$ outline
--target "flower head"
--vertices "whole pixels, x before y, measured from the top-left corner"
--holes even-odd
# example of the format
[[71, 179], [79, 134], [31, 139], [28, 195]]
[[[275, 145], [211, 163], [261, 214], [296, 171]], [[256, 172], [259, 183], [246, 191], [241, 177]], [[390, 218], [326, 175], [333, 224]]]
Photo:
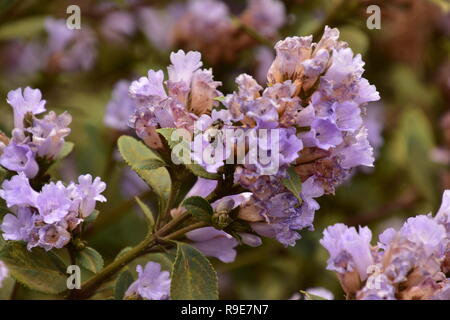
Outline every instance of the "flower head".
[[125, 298], [130, 298], [134, 296], [148, 300], [165, 300], [169, 299], [170, 293], [170, 273], [167, 271], [162, 271], [160, 264], [153, 262], [148, 262], [143, 269], [141, 265], [137, 266], [136, 270], [138, 273], [138, 279], [130, 285], [125, 294]]

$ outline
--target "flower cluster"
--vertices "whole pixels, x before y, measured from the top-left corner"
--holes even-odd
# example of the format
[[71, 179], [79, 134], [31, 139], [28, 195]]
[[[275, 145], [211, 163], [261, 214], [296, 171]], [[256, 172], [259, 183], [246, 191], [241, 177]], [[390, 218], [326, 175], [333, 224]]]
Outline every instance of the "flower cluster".
[[103, 202], [107, 199], [100, 194], [106, 189], [106, 184], [97, 177], [93, 180], [91, 175], [83, 175], [78, 178], [78, 183], [73, 182], [66, 186], [61, 181], [45, 184], [39, 192], [32, 188], [28, 179], [22, 172], [3, 182], [0, 191], [0, 197], [5, 200], [7, 207], [12, 213], [6, 214], [1, 225], [2, 235], [5, 240], [25, 241], [29, 250], [35, 247], [41, 247], [47, 250], [54, 248], [61, 248], [68, 244], [72, 237], [71, 233], [88, 217], [94, 212], [97, 201]]
[[147, 77], [142, 77], [138, 80], [132, 82], [129, 88], [129, 93], [135, 101], [137, 108], [135, 115], [131, 117], [130, 124], [136, 131], [137, 135], [151, 146], [158, 146], [157, 134], [155, 138], [154, 128], [158, 127], [169, 128], [184, 128], [192, 131], [199, 115], [210, 112], [214, 106], [219, 106], [215, 98], [223, 95], [216, 89], [222, 83], [213, 80], [212, 70], [200, 69], [202, 65], [200, 52], [185, 52], [180, 50], [170, 55], [171, 64], [168, 68], [168, 80], [164, 82], [164, 74], [162, 70], [156, 71], [150, 70]]
[[141, 265], [137, 266], [136, 270], [138, 274], [138, 279], [132, 283], [125, 293], [124, 299], [134, 299], [157, 300], [165, 300], [169, 299], [170, 293], [170, 273], [167, 271], [162, 271], [160, 264], [153, 262], [148, 262], [143, 269]]
[[45, 21], [44, 26], [47, 36], [46, 40], [42, 42], [38, 39], [34, 39], [29, 41], [18, 40], [11, 43], [7, 48], [5, 55], [9, 65], [15, 67], [10, 73], [26, 75], [30, 75], [40, 71], [51, 73], [62, 72], [86, 71], [91, 69], [94, 64], [97, 53], [96, 45], [97, 41], [96, 36], [89, 26], [83, 23], [83, 28], [79, 29], [68, 29], [65, 19], [56, 19], [49, 16]]
[[42, 95], [39, 89], [33, 89], [26, 87], [22, 92], [22, 88], [10, 91], [7, 96], [7, 102], [12, 106], [14, 117], [14, 128], [10, 138], [0, 133], [0, 165], [9, 170], [18, 173], [23, 173], [28, 178], [34, 178], [40, 170], [39, 165], [41, 164], [45, 166], [49, 164], [60, 154], [65, 142], [65, 137], [72, 131], [68, 127], [72, 120], [71, 116], [66, 112], [58, 115], [52, 111], [40, 119], [35, 116], [46, 111], [45, 107], [46, 101], [42, 99]]
[[[151, 147], [157, 146], [155, 128], [185, 128], [192, 134], [192, 158], [210, 173], [222, 172], [225, 163], [237, 164], [234, 168], [234, 182], [252, 193], [251, 198], [240, 206], [238, 218], [249, 223], [252, 230], [260, 235], [275, 238], [284, 245], [293, 245], [300, 237], [298, 231], [304, 228], [312, 228], [314, 213], [320, 206], [314, 199], [326, 193], [333, 193], [336, 186], [351, 174], [351, 170], [358, 166], [372, 166], [374, 158], [362, 117], [367, 103], [379, 99], [378, 91], [362, 76], [364, 69], [360, 54], [355, 56], [346, 43], [338, 40], [339, 30], [326, 27], [322, 39], [317, 43], [312, 42], [312, 36], [288, 38], [277, 43], [275, 47], [277, 54], [267, 74], [269, 86], [265, 89], [250, 76], [243, 74], [237, 77], [238, 91], [219, 99], [222, 94], [215, 89], [220, 83], [213, 81], [211, 70], [201, 70], [200, 54], [196, 52], [182, 52], [172, 53], [166, 92], [163, 85], [163, 72], [150, 70], [148, 76], [133, 82], [130, 87], [130, 94], [139, 107], [131, 122], [137, 133]], [[290, 168], [295, 171], [303, 183], [301, 194], [294, 194], [284, 185]], [[275, 172], [271, 165], [260, 161], [250, 161], [262, 145], [269, 157], [276, 160]], [[237, 129], [243, 133], [224, 143], [223, 133], [212, 135], [209, 131]], [[275, 132], [278, 144], [270, 140], [265, 144], [259, 130], [266, 130], [268, 136]], [[206, 149], [214, 150], [213, 162], [204, 161]], [[235, 149], [238, 142], [245, 146], [243, 156]], [[217, 100], [221, 100], [225, 108], [219, 109]], [[200, 152], [195, 151], [200, 144]]]
[[379, 235], [377, 245], [371, 246], [372, 233], [368, 227], [356, 229], [340, 223], [329, 227], [325, 230], [321, 243], [328, 251], [330, 255], [327, 268], [336, 272], [343, 288], [349, 298], [374, 300], [383, 299], [399, 299], [403, 300], [416, 299], [442, 299], [446, 300], [450, 298], [450, 279], [445, 277], [450, 268], [450, 189], [444, 192], [441, 207], [435, 217], [428, 215], [420, 215], [408, 219], [399, 230], [389, 228]]
[[45, 107], [46, 101], [42, 99], [40, 90], [27, 87], [23, 90], [19, 88], [8, 93], [7, 101], [13, 109], [14, 119], [14, 127], [11, 139], [1, 133], [0, 138], [0, 165], [8, 170], [8, 174], [12, 178], [4, 181], [0, 189], [0, 198], [4, 199], [7, 207], [11, 212], [4, 217], [1, 226], [4, 240], [16, 240], [25, 241], [30, 249], [37, 246], [47, 249], [64, 247], [71, 240], [71, 234], [83, 220], [93, 213], [97, 201], [107, 201], [101, 194], [107, 186], [98, 178], [93, 180], [91, 175], [80, 176], [77, 183], [71, 183], [66, 187], [61, 181], [46, 183], [45, 175], [48, 168], [60, 154], [65, 142], [65, 138], [70, 132], [69, 126], [72, 117], [66, 112], [58, 116], [52, 111], [40, 119], [36, 116], [46, 111]]
[[[151, 8], [144, 8], [139, 15], [143, 31], [149, 39], [156, 47], [167, 49], [175, 47], [181, 47], [191, 50], [199, 50], [205, 55], [210, 63], [214, 64], [220, 61], [232, 61], [236, 59], [238, 51], [254, 46], [256, 42], [243, 31], [242, 27], [233, 21], [230, 10], [226, 4], [217, 0], [190, 0], [185, 5], [181, 4], [171, 5], [162, 10]], [[249, 0], [248, 7], [238, 16], [242, 24], [255, 30], [265, 37], [272, 39], [276, 38], [278, 31], [286, 22], [286, 15], [284, 5], [278, 0]]]

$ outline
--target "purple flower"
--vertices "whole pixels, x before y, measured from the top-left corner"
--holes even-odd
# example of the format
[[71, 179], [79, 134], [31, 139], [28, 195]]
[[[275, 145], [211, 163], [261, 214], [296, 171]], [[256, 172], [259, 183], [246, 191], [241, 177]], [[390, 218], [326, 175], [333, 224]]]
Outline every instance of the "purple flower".
[[107, 106], [105, 115], [104, 119], [104, 123], [109, 127], [121, 131], [126, 132], [129, 128], [128, 124], [130, 118], [136, 110], [136, 105], [134, 100], [129, 96], [129, 92], [130, 82], [122, 80], [117, 82], [112, 93], [112, 97]]
[[38, 234], [39, 238], [38, 243], [34, 244], [43, 248], [48, 251], [54, 248], [62, 248], [69, 243], [71, 238], [71, 234], [67, 230], [66, 228], [57, 225], [51, 224], [40, 228]]
[[139, 105], [145, 104], [149, 102], [153, 99], [162, 99], [167, 97], [163, 84], [164, 77], [164, 73], [160, 70], [156, 72], [152, 70], [148, 70], [148, 77], [142, 77], [137, 80], [132, 82], [129, 88], [129, 92], [132, 98], [136, 99]]
[[341, 274], [348, 272], [357, 271], [361, 280], [364, 281], [368, 275], [368, 268], [373, 265], [374, 261], [370, 248], [370, 242], [373, 235], [368, 227], [359, 228], [359, 232], [353, 227], [348, 227], [343, 224], [336, 224], [325, 229], [323, 238], [319, 241], [328, 251], [330, 255], [327, 268], [329, 270], [333, 270]]
[[125, 42], [127, 37], [129, 37], [133, 35], [136, 29], [136, 23], [133, 15], [125, 11], [114, 11], [105, 17], [102, 22], [101, 29], [102, 33], [107, 39], [117, 43], [121, 43]]
[[218, 230], [212, 227], [205, 227], [188, 232], [186, 235], [187, 238], [192, 241], [192, 245], [200, 251], [207, 256], [215, 257], [222, 261], [222, 262], [229, 263], [234, 261], [236, 257], [236, 251], [234, 248], [238, 245], [238, 241], [224, 231]]
[[72, 129], [68, 128], [73, 118], [66, 112], [58, 116], [52, 111], [42, 119], [34, 119], [32, 127], [27, 130], [32, 134], [32, 141], [35, 146], [37, 146], [37, 155], [42, 158], [53, 159], [60, 153], [64, 145], [65, 139], [70, 133]]
[[23, 172], [28, 178], [32, 178], [36, 176], [39, 170], [39, 166], [35, 159], [35, 153], [31, 149], [29, 145], [25, 144], [17, 144], [12, 142], [4, 148], [3, 152], [0, 156], [0, 164], [4, 167], [9, 170], [19, 172], [17, 173]]
[[327, 150], [338, 145], [343, 141], [341, 132], [338, 128], [331, 120], [318, 118], [313, 121], [310, 131], [302, 135], [302, 139], [305, 141], [305, 145], [309, 147], [316, 146], [324, 150]]
[[174, 30], [176, 24], [181, 15], [183, 14], [184, 10], [183, 6], [178, 3], [171, 4], [162, 9], [158, 9], [146, 7], [140, 9], [138, 13], [138, 24], [142, 31], [157, 49], [164, 50], [168, 50], [173, 46], [175, 33]]
[[30, 208], [24, 207], [19, 207], [16, 214], [6, 214], [4, 217], [1, 225], [2, 235], [5, 240], [10, 240], [21, 241], [19, 240], [27, 241], [28, 238], [31, 232], [34, 227], [34, 221], [33, 214]]
[[66, 71], [89, 70], [93, 65], [97, 54], [95, 46], [96, 44], [96, 38], [94, 33], [87, 25], [83, 25], [83, 28], [79, 29], [71, 29], [67, 28], [66, 21], [62, 19], [47, 18], [45, 22], [45, 28], [48, 34], [48, 44], [46, 47], [46, 54], [50, 62], [54, 64], [50, 66], [58, 71], [61, 70]]
[[187, 5], [186, 12], [177, 28], [191, 39], [198, 41], [200, 39], [206, 42], [210, 42], [217, 39], [217, 37], [227, 33], [231, 26], [232, 26], [228, 8], [226, 4], [220, 1], [214, 0], [190, 0]]
[[143, 192], [149, 191], [149, 187], [145, 181], [140, 178], [138, 174], [134, 171], [129, 168], [125, 168], [122, 173], [121, 178], [121, 192], [125, 198], [130, 199], [136, 196], [140, 196]]
[[192, 78], [194, 74], [203, 64], [201, 61], [201, 54], [196, 51], [190, 51], [186, 53], [182, 50], [180, 50], [176, 53], [172, 52], [170, 56], [171, 65], [168, 68], [169, 81], [174, 82], [181, 82], [189, 86], [191, 82]]
[[148, 300], [165, 300], [169, 299], [170, 293], [170, 273], [167, 271], [161, 271], [161, 267], [160, 264], [153, 262], [148, 262], [143, 270], [142, 265], [138, 265], [136, 269], [138, 273], [138, 279], [130, 285], [128, 289], [125, 294], [125, 299], [135, 296]]
[[243, 20], [245, 21], [264, 36], [271, 37], [275, 36], [279, 28], [283, 26], [286, 20], [286, 16], [284, 4], [280, 1], [272, 0], [250, 0], [248, 7], [243, 15]]
[[45, 223], [49, 224], [61, 221], [64, 217], [65, 218], [72, 206], [72, 201], [69, 197], [69, 193], [65, 186], [59, 181], [56, 183], [52, 182], [44, 186], [41, 191], [37, 197], [36, 203], [36, 207], [38, 208], [40, 215], [43, 219]]
[[79, 184], [75, 186], [76, 191], [75, 192], [77, 196], [75, 201], [79, 202], [79, 210], [82, 217], [85, 218], [89, 216], [94, 210], [97, 201], [102, 202], [106, 202], [106, 198], [102, 195], [106, 188], [106, 184], [97, 176], [94, 180], [90, 174], [79, 176], [78, 180]]
[[10, 208], [14, 206], [35, 206], [38, 195], [38, 193], [32, 189], [28, 180], [24, 173], [20, 173], [14, 176], [9, 180], [4, 181], [0, 190], [0, 197], [4, 199], [8, 207]]
[[14, 124], [15, 128], [24, 128], [24, 117], [28, 112], [34, 115], [42, 113], [46, 111], [45, 107], [46, 101], [42, 99], [42, 95], [40, 89], [33, 89], [29, 87], [25, 87], [22, 94], [22, 87], [15, 90], [9, 91], [7, 97], [7, 102], [12, 106], [14, 114]]

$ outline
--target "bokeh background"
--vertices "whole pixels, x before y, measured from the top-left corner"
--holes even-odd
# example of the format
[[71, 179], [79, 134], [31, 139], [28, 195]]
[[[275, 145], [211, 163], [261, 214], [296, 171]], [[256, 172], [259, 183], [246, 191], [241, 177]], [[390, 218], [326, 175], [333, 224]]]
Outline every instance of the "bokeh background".
[[[181, 49], [197, 49], [203, 53], [205, 66], [212, 67], [216, 80], [223, 82], [222, 92], [229, 93], [234, 89], [233, 79], [240, 73], [246, 72], [262, 80], [273, 56], [272, 44], [287, 36], [302, 36], [312, 34], [318, 39], [325, 25], [339, 28], [341, 36], [366, 63], [366, 78], [377, 86], [382, 101], [368, 106], [367, 123], [377, 157], [375, 167], [359, 170], [332, 195], [320, 198], [321, 209], [316, 213], [315, 231], [304, 231], [296, 246], [287, 248], [267, 239], [260, 248], [239, 247], [237, 260], [229, 265], [212, 260], [220, 275], [221, 298], [238, 299], [289, 299], [296, 291], [314, 287], [323, 287], [333, 292], [337, 300], [344, 297], [334, 273], [325, 270], [327, 255], [319, 243], [324, 228], [339, 221], [352, 225], [369, 225], [376, 233], [388, 226], [398, 226], [406, 217], [437, 211], [443, 190], [450, 187], [450, 5], [447, 0], [280, 0], [284, 7], [283, 21], [275, 21], [275, 32], [264, 30], [265, 22], [255, 24], [240, 36], [208, 38], [221, 23], [220, 12], [199, 12], [212, 20], [212, 29], [181, 36], [176, 25], [187, 12], [187, 4], [182, 1], [153, 0], [145, 1], [72, 1], [0, 0], [0, 130], [9, 133], [12, 128], [12, 113], [6, 102], [7, 92], [18, 87], [30, 86], [41, 89], [47, 102], [47, 109], [59, 112], [68, 111], [73, 115], [72, 132], [68, 139], [76, 144], [70, 157], [51, 169], [55, 177], [68, 181], [83, 173], [98, 175], [108, 182], [107, 197], [109, 201], [100, 207], [101, 214], [93, 227], [85, 236], [90, 245], [103, 254], [106, 262], [111, 261], [121, 249], [138, 243], [144, 237], [145, 225], [132, 197], [137, 194], [150, 203], [149, 192], [125, 167], [118, 157], [114, 147], [117, 137], [124, 133], [106, 126], [104, 122], [105, 111], [116, 83], [123, 79], [132, 80], [147, 73], [147, 69], [164, 69], [169, 63], [169, 52]], [[81, 34], [78, 40], [60, 52], [57, 43], [53, 43], [45, 24], [49, 17], [67, 19], [66, 8], [74, 3], [81, 8]], [[248, 21], [248, 1], [223, 1], [229, 9], [234, 23], [246, 25]], [[381, 8], [381, 29], [368, 30], [366, 8], [374, 3]], [[19, 287], [14, 298], [50, 298]], [[71, 54], [82, 57], [81, 62], [72, 57], [64, 57]], [[255, 0], [256, 6], [264, 6], [264, 0]]]

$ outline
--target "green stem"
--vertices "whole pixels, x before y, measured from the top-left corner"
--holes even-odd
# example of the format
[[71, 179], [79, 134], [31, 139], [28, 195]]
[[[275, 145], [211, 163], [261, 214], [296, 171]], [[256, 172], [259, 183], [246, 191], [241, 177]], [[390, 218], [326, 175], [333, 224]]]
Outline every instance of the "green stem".
[[189, 217], [189, 213], [185, 213], [171, 221], [156, 232], [145, 238], [142, 242], [122, 256], [114, 261], [94, 276], [81, 285], [81, 289], [72, 291], [68, 296], [69, 299], [87, 299], [93, 295], [98, 287], [123, 267], [133, 260], [150, 247], [157, 243], [159, 239], [171, 231], [184, 221]]
[[184, 234], [190, 231], [200, 228], [208, 226], [209, 224], [205, 222], [198, 222], [191, 225], [187, 226], [172, 233], [162, 238], [162, 240], [175, 240], [183, 236], [184, 236]]

